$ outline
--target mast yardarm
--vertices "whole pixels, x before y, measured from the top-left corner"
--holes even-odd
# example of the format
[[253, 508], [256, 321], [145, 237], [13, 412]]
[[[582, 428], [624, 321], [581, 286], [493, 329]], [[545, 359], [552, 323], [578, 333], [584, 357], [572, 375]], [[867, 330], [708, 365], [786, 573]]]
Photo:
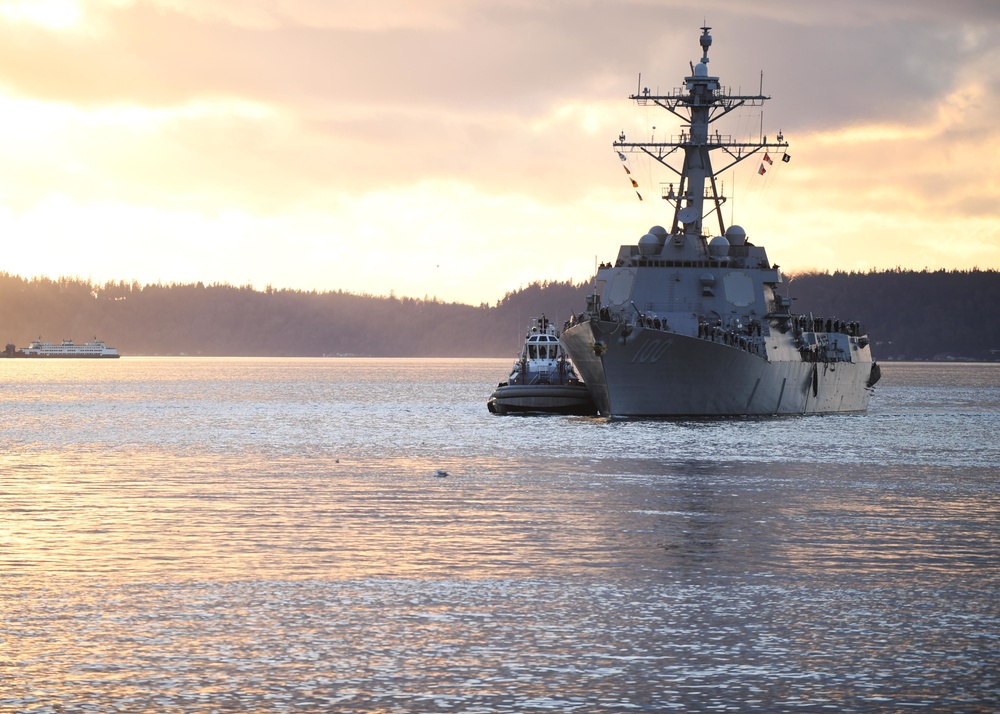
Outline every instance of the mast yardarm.
[[[726, 198], [720, 194], [716, 179], [723, 172], [762, 150], [784, 150], [789, 146], [779, 131], [777, 141], [769, 142], [765, 136], [758, 142], [744, 143], [733, 141], [731, 136], [709, 131], [710, 124], [742, 106], [761, 106], [770, 97], [762, 95], [735, 95], [722, 88], [718, 77], [708, 75], [709, 49], [712, 43], [709, 27], [705, 26], [699, 39], [703, 54], [700, 63], [691, 67], [692, 74], [685, 78], [685, 86], [665, 95], [651, 94], [647, 87], [629, 98], [643, 106], [653, 103], [680, 118], [687, 128], [678, 136], [673, 136], [669, 142], [627, 142], [624, 132], [612, 146], [620, 152], [643, 152], [679, 175], [678, 190], [663, 195], [675, 208], [670, 234], [676, 236], [703, 236], [703, 220], [713, 211], [717, 216], [720, 235], [725, 235], [726, 229], [721, 208]], [[717, 170], [713, 168], [711, 157], [713, 150], [726, 153], [729, 162]], [[670, 164], [668, 158], [679, 151], [683, 152], [683, 161], [680, 169]]]

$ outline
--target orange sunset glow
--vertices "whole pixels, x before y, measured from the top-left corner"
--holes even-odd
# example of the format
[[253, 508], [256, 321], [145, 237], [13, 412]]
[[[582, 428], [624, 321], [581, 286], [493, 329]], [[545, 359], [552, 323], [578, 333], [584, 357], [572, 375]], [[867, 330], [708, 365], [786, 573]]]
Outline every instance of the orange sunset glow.
[[642, 139], [680, 133], [654, 108], [637, 107], [626, 98], [642, 83], [665, 91], [682, 84], [684, 69], [699, 57], [699, 26], [713, 26], [712, 72], [734, 91], [762, 89], [773, 98], [764, 114], [734, 115], [725, 130], [736, 136], [784, 132], [791, 158], [760, 176], [753, 158], [725, 180], [728, 215], [786, 271], [1000, 267], [1000, 124], [1000, 4], [984, 0], [848, 0], [832, 3], [654, 0], [567, 2], [504, 0], [386, 0], [357, 4], [304, 0], [246, 3], [222, 0], [0, 0], [0, 228], [4, 249], [0, 271], [19, 275], [150, 282], [202, 282], [421, 297], [478, 304], [537, 280], [587, 280], [596, 265], [670, 217], [659, 190], [670, 174], [630, 158], [642, 202], [626, 179], [611, 145], [621, 132]]

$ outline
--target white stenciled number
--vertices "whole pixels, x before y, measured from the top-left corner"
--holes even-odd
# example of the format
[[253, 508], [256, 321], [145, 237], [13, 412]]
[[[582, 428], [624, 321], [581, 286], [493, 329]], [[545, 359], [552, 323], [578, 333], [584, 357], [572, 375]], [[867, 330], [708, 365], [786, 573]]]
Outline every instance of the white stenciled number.
[[671, 344], [673, 340], [668, 340], [652, 339], [644, 345], [636, 354], [632, 361], [634, 363], [647, 363], [645, 362], [655, 363], [663, 354]]

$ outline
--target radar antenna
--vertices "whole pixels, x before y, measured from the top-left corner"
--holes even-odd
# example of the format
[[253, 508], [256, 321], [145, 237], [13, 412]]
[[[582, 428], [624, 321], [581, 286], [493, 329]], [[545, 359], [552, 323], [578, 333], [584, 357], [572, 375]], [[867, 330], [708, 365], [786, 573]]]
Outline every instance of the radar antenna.
[[[734, 94], [720, 85], [719, 78], [708, 73], [709, 51], [712, 44], [711, 27], [704, 24], [699, 41], [702, 51], [700, 63], [691, 67], [691, 75], [684, 79], [684, 86], [666, 94], [651, 94], [647, 88], [629, 97], [642, 106], [651, 102], [682, 120], [684, 128], [679, 136], [670, 136], [668, 141], [628, 142], [623, 133], [612, 146], [619, 152], [644, 153], [674, 172], [679, 178], [677, 190], [663, 196], [675, 209], [670, 233], [678, 238], [689, 235], [703, 238], [703, 221], [711, 212], [716, 214], [720, 235], [725, 235], [726, 229], [721, 208], [725, 200], [717, 185], [719, 175], [762, 150], [786, 150], [788, 145], [780, 131], [776, 141], [768, 141], [761, 125], [761, 138], [755, 142], [740, 142], [718, 131], [709, 134], [709, 125], [740, 107], [760, 107], [769, 97], [762, 92], [763, 71], [759, 93], [755, 95]], [[726, 157], [721, 168], [714, 169], [711, 156], [713, 152], [722, 152]], [[679, 169], [669, 162], [674, 159], [681, 159]]]

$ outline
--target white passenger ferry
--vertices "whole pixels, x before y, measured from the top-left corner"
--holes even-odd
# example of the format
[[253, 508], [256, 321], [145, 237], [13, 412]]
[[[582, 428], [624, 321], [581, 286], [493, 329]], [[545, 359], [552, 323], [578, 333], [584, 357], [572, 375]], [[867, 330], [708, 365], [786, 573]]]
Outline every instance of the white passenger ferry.
[[64, 340], [59, 344], [55, 344], [38, 340], [33, 341], [21, 351], [24, 357], [49, 358], [119, 358], [120, 354], [116, 348], [107, 346], [105, 341], [95, 340], [82, 344], [76, 344], [71, 340]]

